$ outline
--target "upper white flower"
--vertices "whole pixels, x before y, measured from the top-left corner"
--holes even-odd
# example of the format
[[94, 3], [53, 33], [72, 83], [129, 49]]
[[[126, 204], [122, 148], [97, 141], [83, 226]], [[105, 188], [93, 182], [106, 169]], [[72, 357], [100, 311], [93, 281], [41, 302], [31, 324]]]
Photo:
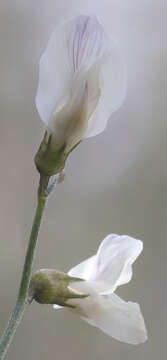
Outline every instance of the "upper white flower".
[[46, 125], [47, 129], [54, 134], [58, 150], [65, 143], [68, 151], [84, 138], [90, 137], [98, 134], [103, 131], [111, 114], [118, 109], [124, 100], [126, 87], [124, 64], [114, 40], [107, 36], [102, 26], [95, 16], [81, 15], [71, 20], [63, 23], [55, 29], [40, 60], [39, 75], [39, 83], [36, 98], [36, 105], [40, 116]]
[[[109, 234], [102, 242], [96, 254], [70, 270], [68, 275], [84, 279], [86, 281], [74, 282], [71, 283], [69, 289], [80, 294], [88, 294], [87, 297], [80, 299], [68, 299], [67, 304], [75, 307], [71, 310], [79, 315], [90, 324], [99, 328], [110, 336], [116, 339], [127, 343], [138, 344], [147, 341], [147, 333], [143, 317], [140, 311], [140, 306], [136, 303], [124, 301], [114, 293], [117, 287], [130, 281], [132, 276], [132, 265], [141, 252], [143, 247], [142, 242], [126, 235], [121, 236], [113, 234]], [[54, 305], [55, 309], [60, 306]]]

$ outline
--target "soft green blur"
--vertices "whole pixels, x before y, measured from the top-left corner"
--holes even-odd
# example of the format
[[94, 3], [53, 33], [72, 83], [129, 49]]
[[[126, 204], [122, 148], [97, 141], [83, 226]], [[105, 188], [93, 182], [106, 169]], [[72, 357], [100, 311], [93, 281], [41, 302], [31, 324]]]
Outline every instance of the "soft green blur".
[[144, 250], [134, 266], [134, 275], [131, 283], [122, 287], [118, 292], [123, 298], [139, 302], [147, 324], [149, 339], [147, 343], [136, 347], [120, 343], [87, 324], [66, 310], [53, 310], [51, 306], [37, 304], [33, 303], [26, 313], [7, 356], [7, 360], [48, 360], [52, 359], [61, 360], [109, 359], [116, 360], [151, 360], [164, 359], [166, 354], [167, 328], [167, 288], [166, 284], [167, 262], [167, 105], [166, 97], [167, 89], [167, 0], [83, 0], [60, 1], [52, 0], [1, 0], [0, 5], [0, 167], [1, 171], [0, 186], [0, 328], [3, 329], [15, 300], [19, 284], [25, 251], [36, 206], [36, 194], [39, 176], [35, 168], [33, 159], [43, 136], [44, 128], [36, 110], [34, 101], [38, 78], [38, 63], [40, 56], [55, 25], [66, 17], [83, 11], [96, 12], [108, 29], [118, 41], [127, 63], [128, 77], [128, 92], [125, 104], [111, 119], [104, 133], [81, 144], [71, 155], [67, 164], [65, 181], [56, 188], [47, 205], [40, 236], [34, 271], [40, 268], [54, 268], [65, 272], [71, 267], [93, 254], [101, 241], [109, 233], [129, 234], [144, 241]]

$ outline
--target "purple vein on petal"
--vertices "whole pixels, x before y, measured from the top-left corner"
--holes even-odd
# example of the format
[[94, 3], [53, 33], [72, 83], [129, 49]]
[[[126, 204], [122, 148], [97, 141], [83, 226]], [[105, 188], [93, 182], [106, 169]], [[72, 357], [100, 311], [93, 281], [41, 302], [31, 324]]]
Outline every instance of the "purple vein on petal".
[[94, 56], [96, 60], [100, 55], [105, 46], [105, 41], [106, 37], [103, 30], [102, 26], [97, 21], [96, 17], [82, 16], [78, 16], [77, 21], [72, 20], [69, 28], [67, 32], [67, 44], [69, 56], [72, 62], [73, 71], [76, 72], [86, 63]]

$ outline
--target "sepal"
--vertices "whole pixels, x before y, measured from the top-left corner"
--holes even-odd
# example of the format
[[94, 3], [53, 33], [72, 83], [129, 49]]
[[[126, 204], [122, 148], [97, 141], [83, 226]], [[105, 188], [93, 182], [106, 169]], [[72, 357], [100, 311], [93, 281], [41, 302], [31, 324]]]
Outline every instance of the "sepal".
[[74, 282], [81, 281], [85, 281], [82, 279], [69, 276], [65, 273], [50, 269], [41, 269], [34, 274], [31, 279], [29, 288], [28, 297], [29, 302], [35, 301], [42, 304], [56, 304], [61, 306], [74, 307], [71, 305], [67, 304], [67, 301], [71, 299], [77, 299], [84, 298], [88, 296], [88, 294], [82, 294], [77, 292], [70, 289], [70, 284]]

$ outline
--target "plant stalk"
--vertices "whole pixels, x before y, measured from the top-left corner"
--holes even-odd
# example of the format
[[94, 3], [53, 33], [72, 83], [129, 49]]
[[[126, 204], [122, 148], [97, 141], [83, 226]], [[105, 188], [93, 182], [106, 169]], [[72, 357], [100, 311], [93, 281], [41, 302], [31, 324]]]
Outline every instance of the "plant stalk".
[[17, 299], [15, 306], [11, 314], [6, 327], [2, 336], [0, 340], [0, 360], [3, 360], [11, 343], [17, 328], [20, 323], [24, 313], [26, 306], [28, 303], [28, 294], [27, 296], [28, 291], [32, 268], [35, 250], [39, 231], [43, 213], [46, 201], [46, 191], [49, 179], [50, 178], [41, 176], [39, 188], [38, 193], [38, 198], [37, 207], [33, 223], [29, 241], [24, 264], [21, 281]]

